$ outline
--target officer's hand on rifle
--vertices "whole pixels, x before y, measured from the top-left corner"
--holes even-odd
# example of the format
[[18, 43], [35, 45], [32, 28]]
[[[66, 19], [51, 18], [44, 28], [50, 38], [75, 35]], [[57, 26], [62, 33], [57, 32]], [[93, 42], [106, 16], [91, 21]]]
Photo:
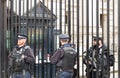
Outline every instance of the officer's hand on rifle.
[[22, 56], [18, 59], [16, 59], [16, 62], [20, 62], [24, 60], [25, 56], [26, 55], [20, 55]]
[[22, 54], [21, 59], [24, 59], [25, 57], [25, 55], [23, 55]]
[[23, 55], [21, 56], [21, 60], [23, 60], [28, 56]]

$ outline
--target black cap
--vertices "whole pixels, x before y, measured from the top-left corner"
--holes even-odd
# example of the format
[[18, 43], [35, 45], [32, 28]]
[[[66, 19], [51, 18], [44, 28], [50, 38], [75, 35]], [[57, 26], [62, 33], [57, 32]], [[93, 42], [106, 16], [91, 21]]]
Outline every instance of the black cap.
[[27, 39], [28, 36], [25, 34], [19, 33], [17, 37], [19, 39]]
[[61, 39], [69, 39], [69, 35], [67, 34], [60, 34], [59, 37]]
[[102, 40], [102, 37], [99, 37], [93, 36], [93, 40], [97, 40], [98, 37], [98, 40]]

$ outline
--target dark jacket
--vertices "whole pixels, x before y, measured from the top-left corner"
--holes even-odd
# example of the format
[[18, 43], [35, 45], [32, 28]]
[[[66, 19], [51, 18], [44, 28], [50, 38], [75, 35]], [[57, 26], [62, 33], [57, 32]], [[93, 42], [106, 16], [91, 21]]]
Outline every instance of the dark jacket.
[[64, 54], [63, 50], [60, 48], [58, 48], [54, 53], [50, 59], [50, 60], [52, 64], [56, 64], [56, 66], [61, 67], [62, 63], [62, 60], [61, 60]]
[[[102, 60], [99, 60], [103, 58], [101, 57], [106, 58], [104, 59], [108, 60], [107, 57], [109, 52], [108, 51], [107, 47], [104, 45], [103, 46], [99, 48], [95, 46], [90, 47], [90, 48], [87, 52], [86, 50], [86, 54], [84, 58], [83, 59], [83, 63], [87, 64], [87, 60], [91, 62], [92, 65], [92, 62], [96, 62], [101, 63], [100, 61]], [[104, 56], [105, 56], [106, 57], [104, 57]], [[88, 62], [88, 64], [89, 64], [89, 63]]]
[[[28, 67], [29, 65], [34, 63], [35, 60], [33, 50], [30, 48], [31, 47], [26, 45], [21, 47], [16, 46], [14, 47], [11, 53], [10, 53], [8, 57], [9, 61], [9, 66], [13, 68], [13, 70], [18, 71], [22, 70], [23, 69], [30, 69]], [[22, 55], [24, 55], [24, 59], [21, 58]], [[16, 63], [16, 61], [17, 61], [17, 62]]]
[[52, 64], [56, 64], [57, 67], [62, 67], [60, 68], [64, 71], [73, 72], [73, 68], [76, 61], [76, 53], [75, 49], [68, 44], [64, 44], [66, 45], [60, 46], [62, 47], [57, 50], [56, 51], [51, 58], [51, 62]]
[[[98, 75], [99, 77], [103, 76], [103, 78], [109, 77], [109, 72], [108, 74], [109, 70], [109, 66], [110, 68], [109, 61], [113, 61], [111, 60], [109, 60], [110, 52], [107, 47], [107, 46], [103, 44], [102, 46], [98, 48], [99, 47], [95, 46], [91, 47], [87, 52], [86, 50], [86, 55], [83, 59], [84, 65], [85, 63], [87, 67], [86, 70], [87, 74], [91, 73], [93, 71], [98, 71]], [[91, 62], [88, 62], [89, 61]]]
[[51, 58], [52, 59], [50, 59], [52, 64], [56, 64], [56, 66], [61, 66], [62, 62], [62, 60], [61, 60], [64, 55], [64, 52], [62, 48], [67, 47], [71, 47], [71, 44], [65, 44], [63, 45], [55, 51]]

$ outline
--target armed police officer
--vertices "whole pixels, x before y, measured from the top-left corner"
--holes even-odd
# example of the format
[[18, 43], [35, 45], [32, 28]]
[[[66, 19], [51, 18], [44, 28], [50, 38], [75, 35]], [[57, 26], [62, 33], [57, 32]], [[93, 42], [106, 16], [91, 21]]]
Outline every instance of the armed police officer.
[[85, 63], [87, 67], [86, 70], [86, 74], [87, 78], [109, 78], [109, 77], [110, 73], [109, 75], [110, 67], [111, 66], [114, 64], [114, 57], [110, 51], [110, 49], [109, 51], [107, 47], [104, 43], [103, 45], [102, 37], [95, 37], [94, 35], [93, 40], [93, 46], [88, 50], [86, 56], [82, 59], [84, 59], [84, 63]]
[[34, 54], [32, 48], [31, 50], [30, 46], [26, 45], [27, 37], [27, 35], [23, 34], [19, 33], [21, 34], [18, 34], [17, 39], [18, 37], [17, 42], [17, 44], [13, 49], [11, 53], [10, 53], [8, 57], [9, 59], [9, 69], [10, 73], [9, 71], [11, 78], [31, 78], [30, 71], [30, 64], [33, 64], [35, 60], [34, 58]]
[[56, 66], [58, 69], [56, 78], [72, 78], [74, 67], [76, 60], [76, 52], [72, 45], [70, 44], [69, 43], [69, 39], [70, 41], [69, 36], [68, 34], [60, 34], [59, 37], [61, 46], [59, 46], [61, 47], [56, 50], [51, 58], [51, 62], [52, 64], [56, 64]]

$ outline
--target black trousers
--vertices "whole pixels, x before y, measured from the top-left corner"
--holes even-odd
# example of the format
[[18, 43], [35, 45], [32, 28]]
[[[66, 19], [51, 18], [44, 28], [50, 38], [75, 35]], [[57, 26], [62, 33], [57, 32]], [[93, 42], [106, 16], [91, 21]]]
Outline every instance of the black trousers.
[[77, 78], [77, 69], [74, 69], [73, 77], [71, 78]]
[[89, 78], [109, 78], [110, 76], [109, 70], [108, 72], [107, 70], [101, 71], [96, 71], [92, 70], [92, 71], [86, 73], [86, 77]]
[[96, 71], [88, 71], [90, 72], [86, 72], [86, 77], [89, 78], [96, 78]]

